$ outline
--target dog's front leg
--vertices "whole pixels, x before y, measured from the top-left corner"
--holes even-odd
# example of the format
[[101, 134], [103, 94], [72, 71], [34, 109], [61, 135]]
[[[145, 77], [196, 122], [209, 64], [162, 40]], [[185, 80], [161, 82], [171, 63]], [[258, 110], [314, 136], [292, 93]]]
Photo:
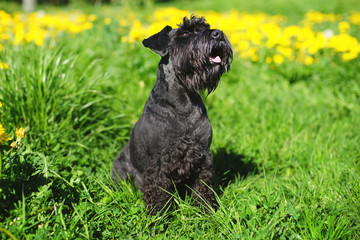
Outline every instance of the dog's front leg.
[[171, 197], [170, 193], [172, 192], [173, 185], [170, 179], [160, 172], [160, 168], [158, 166], [154, 167], [150, 167], [145, 171], [142, 191], [143, 193], [143, 198], [146, 204], [147, 209], [151, 215], [155, 215], [159, 213], [161, 215], [166, 211], [168, 206], [170, 206]]
[[204, 208], [209, 211], [210, 211], [210, 207], [214, 210], [216, 211], [218, 207], [213, 188], [214, 187], [213, 182], [214, 175], [213, 166], [212, 154], [210, 153], [206, 156], [206, 160], [198, 176], [195, 180], [193, 186], [192, 185], [193, 192], [192, 196], [196, 201], [196, 205], [204, 209]]

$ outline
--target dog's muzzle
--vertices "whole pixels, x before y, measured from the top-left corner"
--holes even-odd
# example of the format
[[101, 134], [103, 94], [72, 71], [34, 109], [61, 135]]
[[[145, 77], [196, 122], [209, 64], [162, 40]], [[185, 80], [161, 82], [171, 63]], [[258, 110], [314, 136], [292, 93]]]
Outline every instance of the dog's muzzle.
[[[212, 50], [209, 57], [209, 60], [211, 64], [221, 64], [223, 60], [223, 48], [222, 50], [224, 44], [217, 44]], [[220, 43], [224, 41], [224, 34], [222, 31], [215, 29], [216, 30], [212, 30], [210, 34], [210, 37]]]

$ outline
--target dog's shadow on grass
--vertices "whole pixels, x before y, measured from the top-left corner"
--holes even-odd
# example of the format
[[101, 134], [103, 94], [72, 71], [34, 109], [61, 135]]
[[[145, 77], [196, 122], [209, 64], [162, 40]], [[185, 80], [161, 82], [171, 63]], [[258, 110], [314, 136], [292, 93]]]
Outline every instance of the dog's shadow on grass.
[[235, 153], [222, 148], [217, 151], [216, 152], [213, 157], [214, 162], [215, 174], [215, 179], [216, 185], [220, 186], [225, 187], [230, 184], [234, 181], [236, 177], [245, 178], [251, 174], [258, 174], [258, 168], [251, 158], [247, 157], [247, 156]]

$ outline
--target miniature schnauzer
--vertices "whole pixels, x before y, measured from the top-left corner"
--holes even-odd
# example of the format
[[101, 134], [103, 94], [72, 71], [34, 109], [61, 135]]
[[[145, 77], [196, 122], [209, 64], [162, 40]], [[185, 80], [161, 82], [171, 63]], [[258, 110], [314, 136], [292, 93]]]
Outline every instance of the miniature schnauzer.
[[216, 210], [217, 204], [212, 188], [214, 175], [212, 155], [209, 150], [212, 139], [212, 130], [205, 106], [200, 95], [206, 91], [208, 95], [215, 90], [222, 74], [229, 70], [233, 55], [231, 44], [222, 31], [210, 28], [205, 19], [193, 16], [189, 19], [185, 17], [179, 28], [173, 29], [168, 25], [158, 33], [142, 41], [143, 45], [160, 55], [161, 59], [158, 68], [157, 79], [144, 108], [143, 113], [133, 129], [130, 139], [113, 163], [112, 174], [114, 181], [121, 179], [131, 179], [142, 192], [148, 210], [154, 215], [158, 213], [162, 214], [171, 202], [171, 194], [177, 191], [182, 197], [188, 192], [192, 194], [199, 206], [210, 206]]

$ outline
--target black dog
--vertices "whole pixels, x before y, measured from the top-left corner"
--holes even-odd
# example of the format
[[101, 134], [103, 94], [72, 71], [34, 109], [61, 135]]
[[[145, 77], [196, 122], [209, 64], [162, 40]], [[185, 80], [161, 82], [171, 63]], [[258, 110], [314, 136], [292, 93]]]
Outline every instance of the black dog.
[[170, 193], [177, 191], [182, 197], [189, 189], [193, 189], [193, 196], [198, 204], [204, 200], [205, 204], [217, 209], [215, 197], [213, 191], [213, 164], [212, 155], [209, 151], [212, 138], [212, 130], [204, 104], [199, 93], [207, 90], [208, 94], [215, 90], [222, 74], [229, 70], [232, 59], [232, 49], [231, 45], [222, 31], [211, 29], [204, 18], [197, 18], [193, 16], [189, 19], [185, 17], [177, 30], [167, 26], [160, 32], [143, 41], [144, 46], [151, 49], [162, 57], [158, 69], [157, 80], [145, 105], [143, 113], [133, 130], [130, 139], [113, 163], [112, 178], [116, 181], [120, 178], [124, 179], [131, 178], [143, 193], [143, 198], [149, 211], [153, 214], [162, 213], [171, 198]]

